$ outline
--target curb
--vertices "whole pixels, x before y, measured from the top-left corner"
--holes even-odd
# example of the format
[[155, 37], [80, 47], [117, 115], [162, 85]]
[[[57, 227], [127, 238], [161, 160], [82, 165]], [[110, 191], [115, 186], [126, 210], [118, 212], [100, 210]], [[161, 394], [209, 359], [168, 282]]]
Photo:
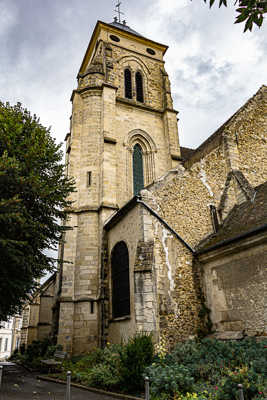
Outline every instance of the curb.
[[[71, 386], [82, 389], [92, 392], [105, 395], [108, 396], [122, 399], [127, 400], [145, 400], [142, 398], [136, 397], [129, 395], [125, 395], [120, 393], [108, 392], [103, 390], [85, 386], [80, 384], [75, 383], [71, 383]], [[40, 376], [35, 377], [40, 380], [53, 382], [66, 385], [66, 381], [63, 381], [58, 379], [43, 375], [38, 375]]]

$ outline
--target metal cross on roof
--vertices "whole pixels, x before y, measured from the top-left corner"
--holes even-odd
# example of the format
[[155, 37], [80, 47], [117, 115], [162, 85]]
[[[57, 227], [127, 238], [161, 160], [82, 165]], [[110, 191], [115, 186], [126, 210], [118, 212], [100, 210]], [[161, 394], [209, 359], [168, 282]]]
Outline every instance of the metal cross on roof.
[[121, 2], [122, 1], [118, 0], [117, 4], [115, 6], [115, 10], [114, 10], [118, 15], [119, 16], [114, 18], [115, 22], [117, 22], [121, 23], [121, 15], [124, 15], [124, 13], [120, 10]]

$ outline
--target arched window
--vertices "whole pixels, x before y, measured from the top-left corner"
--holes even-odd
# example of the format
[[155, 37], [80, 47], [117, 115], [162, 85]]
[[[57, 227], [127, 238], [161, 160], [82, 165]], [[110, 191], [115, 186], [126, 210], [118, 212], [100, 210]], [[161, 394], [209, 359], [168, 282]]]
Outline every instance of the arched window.
[[134, 195], [138, 195], [140, 191], [144, 188], [144, 181], [143, 160], [143, 156], [141, 146], [138, 144], [136, 144], [133, 149], [133, 179]]
[[112, 277], [112, 298], [113, 318], [116, 318], [125, 316], [130, 315], [130, 294], [129, 271], [129, 256], [127, 247], [125, 243], [122, 241], [117, 243], [114, 247], [112, 251], [111, 261]]
[[131, 71], [129, 69], [125, 69], [124, 72], [124, 83], [125, 93], [125, 97], [129, 99], [132, 99], [132, 80]]
[[137, 101], [142, 102], [144, 102], [143, 87], [143, 81], [142, 74], [139, 72], [137, 72], [135, 76], [136, 82], [136, 97]]

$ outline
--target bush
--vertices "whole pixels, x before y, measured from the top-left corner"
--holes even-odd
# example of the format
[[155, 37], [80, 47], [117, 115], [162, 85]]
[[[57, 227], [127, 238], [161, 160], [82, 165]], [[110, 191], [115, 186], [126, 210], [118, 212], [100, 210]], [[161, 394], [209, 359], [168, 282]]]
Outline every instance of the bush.
[[109, 345], [104, 349], [96, 349], [83, 357], [64, 362], [65, 373], [60, 376], [65, 378], [67, 369], [72, 371], [73, 380], [89, 386], [111, 390], [139, 394], [144, 391], [144, 376], [148, 375], [151, 383], [151, 400], [237, 400], [237, 384], [243, 383], [245, 400], [263, 400], [267, 395], [267, 341], [258, 343], [253, 339], [247, 339], [240, 341], [231, 341], [223, 342], [215, 340], [205, 339], [198, 341], [190, 341], [178, 344], [170, 354], [157, 356], [153, 356], [153, 347], [151, 335], [139, 334], [129, 340], [128, 344], [114, 345]]
[[255, 339], [250, 338], [240, 341], [229, 341], [225, 342], [216, 340], [206, 339], [199, 341], [188, 341], [184, 343], [179, 343], [171, 353], [162, 358], [155, 359], [154, 363], [145, 371], [151, 379], [151, 390], [153, 394], [159, 398], [167, 393], [170, 397], [176, 395], [177, 399], [184, 400], [194, 394], [198, 399], [209, 398], [220, 400], [234, 400], [237, 395], [237, 386], [239, 383], [243, 384], [245, 400], [255, 399], [259, 400], [263, 394], [267, 397], [267, 341], [257, 343]]
[[238, 399], [238, 384], [242, 384], [247, 399], [251, 399], [258, 395], [261, 388], [264, 383], [261, 375], [256, 373], [253, 369], [250, 369], [246, 366], [239, 368], [237, 368], [233, 371], [226, 369], [225, 375], [218, 384], [218, 388], [217, 397], [218, 400], [231, 400], [235, 398]]
[[49, 358], [53, 356], [55, 352], [60, 346], [55, 345], [52, 339], [47, 338], [42, 341], [34, 341], [26, 349], [25, 346], [21, 346], [18, 353], [14, 353], [11, 358], [30, 368], [35, 369], [42, 369], [41, 360]]
[[66, 372], [69, 369], [72, 373], [72, 379], [75, 381], [89, 386], [106, 389], [110, 389], [114, 390], [121, 381], [119, 374], [120, 356], [119, 352], [122, 348], [122, 345], [108, 345], [106, 348], [102, 349], [97, 348], [92, 351], [76, 361], [77, 360], [66, 361], [62, 364], [65, 372], [61, 377], [65, 378]]
[[154, 353], [154, 349], [152, 340], [152, 336], [144, 333], [139, 333], [129, 340], [127, 344], [120, 350], [120, 374], [122, 382], [122, 386], [130, 392], [138, 392], [144, 390], [144, 378], [143, 376], [145, 368], [151, 364], [153, 359]]
[[155, 396], [160, 396], [164, 393], [172, 396], [176, 393], [187, 391], [192, 391], [193, 387], [194, 379], [190, 374], [190, 372], [187, 368], [182, 365], [176, 364], [172, 366], [166, 365], [155, 365], [147, 368], [146, 372], [150, 378], [152, 384], [151, 389], [151, 393]]
[[100, 387], [104, 389], [110, 389], [116, 387], [120, 384], [121, 379], [118, 373], [118, 371], [114, 370], [110, 365], [102, 363], [97, 365], [91, 369], [88, 375], [87, 382], [88, 385], [94, 387]]

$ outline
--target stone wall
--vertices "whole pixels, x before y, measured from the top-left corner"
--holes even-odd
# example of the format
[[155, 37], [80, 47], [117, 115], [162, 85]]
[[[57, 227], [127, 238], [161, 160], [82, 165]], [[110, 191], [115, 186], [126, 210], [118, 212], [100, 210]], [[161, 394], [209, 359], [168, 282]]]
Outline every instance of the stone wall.
[[[123, 220], [113, 227], [108, 236], [108, 257], [109, 261], [108, 268], [108, 284], [109, 302], [108, 341], [114, 343], [120, 343], [122, 339], [127, 340], [128, 337], [133, 336], [136, 330], [135, 303], [135, 289], [134, 272], [133, 267], [135, 263], [136, 254], [136, 250], [140, 237], [142, 237], [142, 225], [141, 212], [139, 206], [135, 209], [131, 210]], [[111, 278], [111, 252], [115, 245], [120, 241], [124, 241], [127, 246], [129, 254], [129, 259], [130, 295], [131, 295], [130, 302], [130, 320], [129, 318], [114, 320], [112, 316]]]
[[124, 340], [132, 336], [137, 332], [152, 332], [157, 338], [158, 326], [156, 292], [156, 280], [154, 268], [154, 243], [151, 239], [151, 220], [141, 205], [137, 205], [125, 215], [123, 219], [110, 229], [108, 233], [108, 246], [109, 260], [111, 260], [111, 253], [116, 243], [123, 241], [126, 243], [129, 253], [129, 265], [131, 312], [130, 318], [120, 318], [116, 321], [112, 317], [111, 279], [111, 266], [109, 262], [108, 268], [109, 274], [107, 278], [109, 285], [109, 314], [108, 341], [118, 343], [123, 339]]
[[[178, 167], [173, 178], [166, 183], [164, 177], [146, 190], [142, 192], [146, 200], [155, 211], [194, 249], [203, 238], [214, 231], [209, 206], [214, 205], [217, 209], [222, 206], [221, 213], [223, 219], [229, 210], [242, 199], [243, 188], [233, 179], [227, 181], [230, 172], [238, 169], [244, 172], [248, 181], [255, 185], [262, 183], [267, 178], [266, 159], [266, 120], [264, 116], [264, 98], [267, 89], [263, 87], [237, 114], [196, 150], [192, 158], [184, 164], [185, 168]], [[158, 294], [162, 285], [162, 294], [158, 299], [160, 307], [161, 332], [173, 340], [181, 340], [197, 333], [199, 329], [203, 330], [202, 321], [198, 314], [203, 308], [203, 300], [199, 286], [200, 278], [200, 272], [193, 267], [193, 256], [184, 245], [161, 228], [157, 220], [153, 218], [153, 226], [155, 238], [155, 268], [159, 271]], [[224, 194], [224, 205], [220, 203]], [[239, 139], [235, 139], [237, 130]]]
[[[231, 249], [223, 248], [221, 252], [219, 249], [201, 256], [201, 262], [203, 266], [204, 285], [207, 302], [207, 305], [211, 311], [210, 315], [214, 330], [219, 333], [224, 332], [234, 332], [240, 335], [256, 336], [267, 335], [267, 244], [261, 244], [255, 245], [255, 238], [244, 243], [232, 244]], [[238, 253], [234, 252], [238, 246]]]
[[[100, 283], [102, 232], [104, 221], [116, 210], [124, 205], [133, 195], [132, 154], [134, 145], [139, 142], [143, 151], [145, 185], [150, 184], [170, 168], [177, 165], [180, 153], [179, 146], [176, 113], [173, 109], [169, 81], [164, 66], [163, 57], [166, 47], [99, 22], [93, 36], [78, 75], [78, 87], [73, 92], [71, 100], [73, 105], [70, 130], [66, 138], [66, 173], [75, 178], [77, 191], [69, 197], [73, 202], [66, 225], [70, 228], [66, 234], [61, 256], [68, 262], [62, 264], [62, 289], [58, 300], [60, 304], [58, 341], [69, 353], [79, 353], [99, 345], [100, 315], [97, 306], [92, 316], [89, 311], [92, 303], [100, 304]], [[124, 68], [130, 68], [132, 72], [133, 98], [126, 100], [124, 90]], [[135, 72], [141, 72], [144, 83], [144, 103], [136, 101]], [[114, 30], [121, 42], [116, 43], [109, 37]], [[155, 51], [154, 57], [149, 55], [147, 48], [152, 46]]]

